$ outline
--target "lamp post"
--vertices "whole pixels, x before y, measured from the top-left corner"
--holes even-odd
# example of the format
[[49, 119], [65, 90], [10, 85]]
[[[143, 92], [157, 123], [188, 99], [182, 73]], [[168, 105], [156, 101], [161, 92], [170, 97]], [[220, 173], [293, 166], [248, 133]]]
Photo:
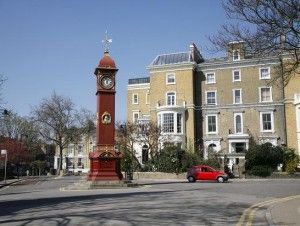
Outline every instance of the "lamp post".
[[5, 167], [4, 171], [5, 169], [4, 176], [4, 182], [6, 185], [6, 175], [7, 161], [7, 150], [1, 150], [1, 155], [5, 155]]

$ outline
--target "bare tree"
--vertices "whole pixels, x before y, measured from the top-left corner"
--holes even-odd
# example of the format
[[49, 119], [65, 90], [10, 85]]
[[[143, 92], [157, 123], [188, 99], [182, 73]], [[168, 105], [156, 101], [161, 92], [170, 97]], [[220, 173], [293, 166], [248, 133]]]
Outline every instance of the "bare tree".
[[54, 92], [49, 99], [43, 99], [39, 105], [32, 110], [32, 117], [36, 125], [38, 126], [40, 134], [45, 140], [54, 143], [58, 146], [60, 159], [59, 163], [58, 174], [62, 168], [63, 149], [66, 148], [73, 138], [72, 128], [77, 127], [78, 125], [77, 117], [73, 102], [68, 98], [63, 97], [58, 95]]
[[128, 122], [124, 124], [117, 123], [116, 135], [116, 143], [120, 145], [125, 150], [129, 151], [132, 155], [138, 165], [140, 166], [139, 162], [135, 155], [134, 144], [147, 145], [151, 159], [160, 149], [160, 144], [165, 144], [168, 140], [168, 136], [163, 134], [161, 128], [157, 126], [156, 122], [138, 123], [134, 123]]
[[300, 44], [300, 0], [223, 0], [223, 7], [228, 17], [233, 20], [233, 23], [223, 25], [216, 36], [214, 35], [209, 38], [214, 47], [215, 50], [221, 51], [227, 49], [229, 41], [244, 41], [247, 52], [255, 57], [263, 57], [272, 55], [277, 56], [284, 56], [289, 59], [289, 60], [284, 63], [281, 69], [279, 77], [283, 77], [285, 84], [294, 76], [300, 72], [299, 64]]
[[14, 139], [19, 139], [22, 134], [22, 124], [24, 121], [21, 117], [12, 111], [10, 111], [9, 115], [3, 115], [3, 117], [0, 121], [0, 136], [7, 137]]

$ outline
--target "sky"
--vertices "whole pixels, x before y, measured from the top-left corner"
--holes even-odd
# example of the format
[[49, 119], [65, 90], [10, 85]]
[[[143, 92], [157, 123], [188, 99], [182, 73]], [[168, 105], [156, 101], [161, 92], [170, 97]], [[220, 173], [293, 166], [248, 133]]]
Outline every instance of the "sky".
[[96, 81], [94, 71], [104, 52], [102, 41], [105, 37], [106, 29], [112, 42], [109, 48], [110, 55], [114, 60], [119, 70], [117, 74], [116, 115], [116, 121], [126, 121], [127, 107], [127, 89], [128, 79], [149, 76], [146, 67], [160, 54], [188, 51], [190, 43], [196, 43], [205, 59], [214, 56], [206, 49], [211, 45], [207, 37], [216, 33], [227, 19], [221, 5], [221, 0], [80, 0], [0, 0], [0, 73], [7, 78], [2, 88], [2, 107], [12, 110], [22, 116], [29, 116], [32, 107], [38, 106], [43, 98], [50, 98], [54, 91], [58, 94], [69, 98], [73, 101], [77, 109], [84, 108], [96, 112]]

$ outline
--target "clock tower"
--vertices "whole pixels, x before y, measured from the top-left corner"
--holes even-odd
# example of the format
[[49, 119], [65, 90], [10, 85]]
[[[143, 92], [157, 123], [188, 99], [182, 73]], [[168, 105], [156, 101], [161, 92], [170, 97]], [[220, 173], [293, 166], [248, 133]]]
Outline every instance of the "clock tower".
[[95, 69], [96, 81], [97, 114], [96, 137], [96, 143], [97, 147], [95, 151], [89, 154], [90, 162], [90, 172], [87, 179], [93, 181], [114, 180], [121, 180], [123, 176], [120, 169], [120, 161], [121, 157], [119, 153], [115, 151], [115, 105], [116, 81], [115, 77], [118, 70], [114, 61], [109, 54], [108, 48], [106, 48], [104, 55]]

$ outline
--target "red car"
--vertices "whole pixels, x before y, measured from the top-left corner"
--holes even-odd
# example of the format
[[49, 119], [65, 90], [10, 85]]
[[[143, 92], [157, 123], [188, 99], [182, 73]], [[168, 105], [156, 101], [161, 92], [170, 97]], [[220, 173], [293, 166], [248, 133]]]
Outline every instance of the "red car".
[[203, 165], [199, 165], [201, 166], [194, 166], [188, 170], [187, 174], [187, 178], [189, 182], [194, 182], [197, 180], [214, 180], [220, 183], [222, 183], [228, 180], [228, 175], [225, 173], [221, 171], [216, 170], [213, 168], [209, 166]]

